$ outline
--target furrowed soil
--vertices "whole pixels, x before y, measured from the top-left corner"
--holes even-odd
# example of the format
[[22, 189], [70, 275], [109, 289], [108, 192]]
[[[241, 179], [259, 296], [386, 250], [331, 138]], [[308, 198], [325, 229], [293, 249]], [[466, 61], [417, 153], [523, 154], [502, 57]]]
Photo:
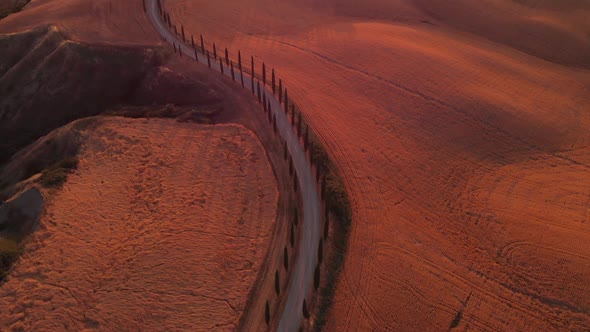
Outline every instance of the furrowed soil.
[[[179, 122], [217, 123], [240, 122], [213, 127], [162, 120], [107, 120], [95, 133], [86, 132], [79, 169], [69, 176], [64, 188], [44, 193], [50, 200], [37, 232], [24, 243], [24, 252], [0, 290], [9, 299], [0, 317], [7, 328], [28, 330], [93, 329], [231, 330], [242, 327], [260, 330], [264, 323], [262, 312], [265, 299], [273, 294], [273, 278], [262, 271], [280, 269], [292, 207], [298, 199], [289, 190], [291, 181], [282, 161], [283, 146], [275, 142], [264, 116], [249, 112], [261, 111], [246, 91], [236, 92], [229, 82], [201, 68], [171, 58], [143, 13], [141, 2], [33, 0], [24, 10], [0, 20], [0, 79], [0, 161], [5, 167], [0, 174], [0, 200], [33, 183], [35, 177], [19, 183], [65, 155], [78, 153], [78, 136], [63, 132], [54, 138], [50, 131], [82, 117], [106, 113], [137, 117], [177, 118]], [[43, 135], [48, 147], [31, 150], [25, 147]], [[53, 144], [63, 136], [77, 139], [63, 145]], [[273, 164], [274, 172], [269, 172], [267, 157]], [[271, 230], [284, 236], [271, 238]], [[272, 301], [273, 316], [278, 303]], [[208, 192], [212, 197], [194, 196]]]
[[203, 125], [156, 119], [131, 119], [107, 117], [80, 133], [79, 166], [61, 189], [50, 196], [38, 229], [33, 235], [6, 282], [0, 289], [1, 298], [0, 325], [7, 329], [43, 331], [96, 329], [101, 330], [233, 330], [238, 324], [268, 247], [278, 200], [277, 184], [263, 148], [254, 133], [239, 124]]
[[41, 26], [54, 25], [71, 39], [78, 42], [86, 42], [96, 44], [121, 45], [156, 45], [161, 43], [158, 36], [143, 11], [142, 1], [121, 1], [103, 0], [89, 1], [61, 0], [32, 0], [23, 11], [9, 15], [0, 21], [0, 33], [11, 33], [20, 32]]
[[589, 5], [583, 1], [461, 1], [451, 4], [437, 0], [406, 1], [286, 1], [279, 3], [267, 0], [225, 2], [171, 0], [165, 1], [173, 21], [195, 36], [203, 32], [206, 42], [245, 56], [253, 55], [268, 68], [274, 67], [340, 169], [351, 200], [353, 216], [348, 252], [324, 329], [328, 331], [409, 331], [470, 330], [585, 331], [590, 329], [590, 258], [587, 245], [590, 235], [590, 123], [590, 46]]

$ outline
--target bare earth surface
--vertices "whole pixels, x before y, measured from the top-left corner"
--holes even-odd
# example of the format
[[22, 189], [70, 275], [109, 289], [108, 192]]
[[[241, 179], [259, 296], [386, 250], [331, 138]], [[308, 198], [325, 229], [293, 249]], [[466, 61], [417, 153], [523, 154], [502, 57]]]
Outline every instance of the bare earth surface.
[[23, 329], [28, 331], [89, 330], [115, 331], [126, 330], [233, 330], [237, 324], [266, 253], [276, 213], [278, 196], [276, 182], [262, 146], [253, 133], [239, 125], [207, 125], [183, 124], [168, 120], [135, 120], [119, 118], [105, 118], [96, 131], [84, 133], [79, 168], [49, 202], [40, 225], [8, 280], [0, 289], [0, 325], [7, 329]]
[[[189, 32], [203, 33], [208, 41], [261, 59], [276, 68], [341, 169], [352, 200], [354, 217], [349, 252], [326, 329], [332, 331], [528, 330], [533, 331], [590, 330], [590, 258], [588, 254], [590, 233], [590, 136], [588, 132], [590, 101], [590, 72], [590, 34], [588, 1], [515, 1], [371, 0], [364, 1], [258, 0], [246, 1], [168, 0], [174, 21], [182, 21]], [[168, 176], [140, 164], [129, 167], [107, 167], [111, 157], [83, 162], [81, 171], [70, 180], [32, 242], [40, 243], [22, 258], [13, 275], [0, 291], [12, 308], [0, 310], [3, 325], [32, 329], [60, 330], [54, 322], [68, 322], [70, 328], [139, 329], [160, 319], [165, 328], [185, 329], [175, 315], [183, 311], [190, 322], [192, 309], [208, 329], [216, 324], [235, 324], [239, 302], [220, 296], [227, 287], [208, 290], [195, 286], [200, 280], [219, 281], [221, 268], [194, 274], [189, 263], [200, 259], [220, 266], [222, 250], [174, 235], [178, 228], [206, 224], [175, 222], [172, 197], [157, 224], [150, 209], [165, 209], [157, 200], [156, 183], [185, 173], [171, 170]], [[0, 21], [0, 32], [12, 32], [52, 22], [78, 41], [120, 44], [150, 44], [159, 42], [138, 1], [111, 1], [33, 0], [26, 10]], [[167, 150], [160, 159], [173, 154], [184, 156], [187, 151], [148, 130]], [[112, 232], [91, 210], [121, 222]], [[99, 189], [94, 178], [84, 181], [84, 170], [102, 175], [106, 182]], [[144, 229], [166, 225], [155, 241]], [[143, 222], [123, 218], [129, 209], [137, 210]], [[143, 205], [132, 206], [128, 191], [142, 197]], [[117, 275], [136, 268], [141, 277]], [[109, 199], [125, 206], [120, 209], [109, 208]], [[143, 311], [142, 302], [162, 309]], [[234, 241], [223, 240], [215, 244], [234, 247]], [[72, 213], [69, 225], [58, 222]], [[204, 218], [206, 211], [184, 219]], [[162, 251], [179, 259], [163, 259]], [[157, 178], [153, 186], [146, 186], [147, 179]], [[243, 258], [250, 248], [234, 254]], [[218, 208], [239, 206], [233, 203]]]
[[22, 12], [13, 14], [0, 21], [0, 33], [6, 33], [17, 32], [44, 25], [55, 25], [72, 40], [96, 44], [133, 45], [154, 45], [160, 43], [159, 38], [144, 14], [141, 1], [128, 1], [100, 0], [87, 1], [65, 0], [32, 0]]
[[343, 1], [322, 6], [310, 1], [231, 1], [221, 6], [216, 1], [166, 1], [173, 19], [194, 34], [204, 33], [207, 42], [265, 60], [267, 67], [277, 67], [280, 76], [343, 172], [353, 206], [353, 223], [348, 253], [326, 330], [332, 331], [502, 331], [506, 330], [549, 331], [563, 330], [584, 331], [590, 330], [590, 254], [590, 132], [590, 73], [588, 69], [589, 25], [582, 19], [589, 9], [583, 1], [554, 2], [462, 1], [469, 10], [448, 10], [441, 1], [364, 1]]

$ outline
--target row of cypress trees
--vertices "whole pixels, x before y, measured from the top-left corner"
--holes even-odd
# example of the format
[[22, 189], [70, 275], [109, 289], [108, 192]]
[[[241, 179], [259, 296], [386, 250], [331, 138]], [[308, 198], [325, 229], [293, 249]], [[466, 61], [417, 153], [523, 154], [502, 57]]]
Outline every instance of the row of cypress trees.
[[[325, 204], [326, 186], [325, 176], [321, 175], [322, 164], [313, 160], [313, 144], [310, 140], [309, 126], [303, 124], [302, 113], [295, 111], [295, 104], [289, 99], [288, 90], [283, 85], [282, 79], [279, 78], [277, 87], [277, 76], [274, 68], [271, 69], [271, 80], [267, 83], [267, 65], [262, 61], [260, 76], [257, 80], [255, 89], [254, 81], [256, 76], [254, 57], [252, 55], [250, 64], [251, 88], [252, 93], [263, 106], [264, 111], [276, 137], [278, 133], [276, 115], [272, 112], [270, 100], [266, 95], [264, 88], [268, 83], [273, 95], [277, 97], [288, 119], [291, 113], [291, 125], [302, 143], [305, 152], [309, 152], [310, 163], [316, 166], [315, 179], [320, 187], [320, 197]], [[329, 211], [326, 203], [324, 218], [323, 234], [318, 246], [318, 262], [314, 271], [314, 288], [317, 292], [320, 285], [320, 266], [323, 260], [323, 240], [327, 240], [329, 233]], [[224, 68], [223, 61], [230, 69], [232, 81], [236, 81], [233, 62], [229, 57], [229, 50], [225, 48], [224, 57], [218, 56], [216, 43], [213, 43], [213, 59], [219, 58], [220, 72], [224, 75]], [[186, 45], [189, 41], [186, 36], [183, 24], [179, 35], [176, 25], [172, 24], [169, 13], [165, 11], [160, 0], [157, 0], [160, 15], [169, 28], [174, 30], [175, 34], [180, 36]], [[293, 190], [297, 193], [299, 189], [298, 184], [299, 179], [293, 163], [293, 159], [288, 150], [287, 144], [284, 140], [284, 159], [289, 161], [289, 173], [293, 178]], [[295, 244], [295, 233], [299, 218], [297, 209], [295, 209], [293, 221], [290, 227], [289, 242], [292, 249]], [[212, 68], [210, 52], [205, 47], [204, 37], [200, 34], [200, 49], [202, 54], [206, 55], [208, 68]], [[238, 51], [238, 69], [240, 73], [240, 83], [244, 88], [244, 81], [243, 77], [244, 67], [242, 61], [241, 51]], [[279, 270], [275, 270], [275, 280], [274, 284], [276, 296], [280, 296], [280, 275]], [[283, 267], [287, 273], [289, 266], [289, 253], [286, 245], [283, 251]], [[265, 323], [270, 324], [271, 315], [270, 310], [270, 303], [267, 299], [265, 310]], [[199, 61], [197, 49], [193, 35], [190, 35], [190, 46], [194, 49], [195, 61]], [[310, 316], [307, 306], [307, 302], [304, 298], [302, 313], [307, 320]], [[173, 44], [174, 50], [182, 58], [182, 51], [180, 45]], [[145, 0], [142, 0], [143, 4], [145, 9]], [[262, 80], [262, 88], [260, 84]]]

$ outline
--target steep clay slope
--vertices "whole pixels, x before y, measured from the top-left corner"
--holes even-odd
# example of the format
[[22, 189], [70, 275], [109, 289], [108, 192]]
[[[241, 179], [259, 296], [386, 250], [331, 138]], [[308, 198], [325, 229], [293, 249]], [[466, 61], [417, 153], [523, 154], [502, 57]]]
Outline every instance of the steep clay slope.
[[[505, 41], [458, 31], [456, 27], [470, 22], [434, 20], [413, 7], [406, 12], [408, 21], [390, 23], [359, 18], [349, 19], [340, 14], [319, 18], [305, 15], [310, 9], [287, 2], [279, 7], [255, 7], [267, 2], [255, 1], [239, 19], [229, 20], [237, 11], [219, 9], [216, 3], [208, 1], [166, 1], [174, 19], [182, 21], [189, 32], [205, 32], [206, 39], [267, 61], [267, 66], [278, 68], [280, 76], [343, 172], [353, 206], [353, 223], [349, 251], [327, 326], [328, 331], [517, 330], [588, 330], [590, 326], [589, 257], [587, 253], [590, 155], [590, 135], [586, 129], [590, 122], [590, 72], [550, 63], [552, 53], [565, 56], [554, 61], [578, 65], [577, 60], [567, 60], [567, 54], [585, 54], [587, 36], [562, 52], [555, 52], [553, 37], [538, 45], [540, 58], [519, 51], [525, 45], [510, 46], [518, 31]], [[264, 16], [270, 10], [281, 12], [289, 10], [282, 23], [274, 23]], [[507, 32], [517, 28], [510, 15], [495, 15], [497, 20], [508, 18], [501, 30]], [[279, 25], [277, 33], [260, 33], [275, 24]], [[588, 36], [584, 25], [571, 35]], [[545, 36], [543, 24], [535, 30], [534, 35]], [[575, 5], [565, 12], [580, 14]]]
[[46, 26], [15, 34], [0, 34], [0, 47], [3, 51], [0, 55], [0, 141], [0, 163], [22, 147], [42, 135], [77, 118], [98, 114], [109, 106], [126, 101], [132, 94], [150, 70], [158, 66], [162, 59], [154, 49], [110, 46], [96, 46], [75, 42], [68, 39], [54, 26]]
[[28, 4], [29, 0], [0, 0], [0, 20], [4, 18], [9, 15], [19, 11], [25, 6]]
[[96, 44], [123, 45], [145, 45], [154, 46], [160, 44], [160, 40], [144, 14], [141, 1], [123, 1], [101, 0], [87, 1], [65, 0], [32, 0], [23, 11], [11, 15], [0, 21], [0, 33], [11, 33], [20, 32], [41, 26], [54, 25], [72, 40]]
[[[147, 105], [157, 104], [155, 112], [161, 116], [174, 116], [179, 108], [160, 105], [164, 103], [179, 104], [192, 121], [192, 112], [200, 113], [202, 107], [220, 117], [220, 121], [237, 120], [249, 128], [260, 129], [261, 122], [241, 111], [250, 111], [255, 104], [247, 93], [233, 93], [227, 83], [208, 77], [205, 70], [194, 70], [188, 75], [179, 74], [173, 67], [179, 64], [166, 62], [165, 66], [160, 66], [161, 57], [158, 50], [128, 47], [152, 43], [133, 36], [133, 24], [126, 24], [136, 16], [141, 16], [139, 27], [144, 16], [136, 10], [137, 3], [126, 2], [119, 5], [107, 1], [86, 3], [47, 1], [37, 1], [34, 7], [0, 24], [0, 31], [8, 33], [2, 36], [2, 42], [7, 46], [6, 59], [2, 59], [4, 73], [9, 73], [10, 81], [5, 81], [7, 101], [2, 110], [6, 111], [3, 115], [12, 122], [10, 138], [22, 138], [23, 129], [36, 124], [37, 114], [48, 117], [50, 123], [17, 144], [7, 144], [7, 157], [12, 155], [12, 151], [58, 125], [82, 116], [99, 113], [120, 103], [127, 104], [122, 109], [130, 108], [132, 114], [149, 112]], [[243, 318], [239, 307], [231, 307], [238, 313], [225, 316], [223, 310], [218, 308], [210, 309], [219, 316], [212, 318], [207, 314], [194, 315], [184, 324], [182, 319], [170, 318], [170, 328], [194, 329], [195, 325], [207, 330], [216, 325], [219, 329], [232, 329]], [[9, 322], [17, 329], [29, 326], [44, 326], [48, 322], [37, 318], [46, 314], [44, 305], [19, 313], [26, 305], [17, 304], [11, 311]], [[224, 280], [224, 291], [236, 293], [228, 296], [233, 306], [233, 295], [243, 308], [250, 288], [232, 284], [247, 279], [239, 273], [232, 273], [230, 281]], [[70, 328], [109, 326], [100, 320], [84, 317], [83, 322], [77, 321]], [[132, 321], [131, 325], [136, 326], [134, 310], [128, 306], [129, 312], [117, 309], [119, 316], [116, 323]], [[165, 304], [182, 314], [193, 315], [190, 311], [182, 312], [186, 297], [180, 297]], [[261, 245], [256, 251], [255, 264], [263, 263], [268, 245]], [[265, 141], [269, 154], [282, 155], [282, 146]], [[54, 267], [45, 263], [46, 257], [39, 257], [35, 264], [51, 275]], [[35, 256], [39, 238], [35, 235], [27, 249], [27, 255]], [[68, 320], [59, 318], [50, 323], [48, 329], [63, 329], [65, 325], [59, 325]], [[161, 317], [156, 317], [158, 324], [144, 318], [138, 318], [146, 327], [160, 326]], [[224, 212], [216, 215], [215, 224], [227, 214], [216, 205], [206, 209]], [[51, 78], [40, 84], [30, 76], [31, 67], [35, 75]], [[23, 283], [31, 285], [30, 274], [19, 274], [20, 262], [13, 273], [28, 279]], [[13, 174], [11, 169], [1, 175], [6, 179], [0, 186], [17, 180], [5, 173]], [[218, 299], [210, 298], [199, 302], [200, 309]], [[230, 184], [244, 193], [252, 189], [250, 183], [244, 188]], [[151, 294], [156, 301], [162, 300], [167, 294]], [[252, 268], [248, 273], [251, 282], [258, 274]], [[31, 157], [17, 153], [8, 165], [13, 165], [14, 158]], [[273, 135], [256, 131], [263, 140]], [[237, 132], [238, 137], [246, 137], [252, 133]], [[283, 197], [279, 207], [291, 201]], [[194, 288], [195, 281], [186, 282], [187, 287]], [[28, 176], [18, 170], [18, 179]], [[173, 208], [176, 202], [160, 204]], [[103, 77], [117, 77], [114, 81], [103, 80]], [[87, 276], [81, 273], [78, 280], [87, 280]], [[151, 283], [148, 276], [137, 279]], [[205, 252], [209, 248], [197, 248], [196, 252]], [[129, 9], [112, 11], [113, 6]], [[26, 105], [16, 110], [10, 107], [15, 105]], [[198, 243], [199, 239], [191, 238], [191, 244]], [[31, 86], [40, 90], [31, 94]], [[284, 176], [279, 168], [276, 177]], [[288, 212], [278, 218], [289, 218]], [[240, 207], [239, 203], [231, 202], [232, 206]], [[14, 295], [14, 287], [7, 294]], [[240, 258], [249, 256], [239, 253]], [[56, 24], [48, 28], [47, 23]], [[112, 7], [104, 11], [106, 5]], [[62, 209], [70, 209], [66, 204]], [[59, 234], [64, 229], [56, 229]], [[71, 264], [63, 261], [64, 266]], [[128, 266], [122, 270], [133, 268]]]
[[275, 220], [278, 195], [274, 176], [260, 143], [252, 132], [239, 125], [208, 125], [183, 124], [170, 120], [137, 120], [118, 118], [99, 118], [97, 125], [81, 133], [80, 167], [48, 203], [40, 225], [8, 280], [0, 289], [1, 296], [0, 325], [6, 328], [42, 331], [95, 329], [106, 330], [231, 330], [237, 324], [266, 252], [272, 224]]

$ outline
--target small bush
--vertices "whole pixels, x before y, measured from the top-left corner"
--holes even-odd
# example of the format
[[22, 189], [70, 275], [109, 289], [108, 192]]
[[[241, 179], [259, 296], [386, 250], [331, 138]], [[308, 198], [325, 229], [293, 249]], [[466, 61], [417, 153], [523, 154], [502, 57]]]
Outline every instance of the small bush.
[[76, 157], [66, 157], [56, 164], [56, 168], [61, 168], [73, 170], [71, 169], [77, 169], [79, 161]]
[[350, 202], [342, 179], [324, 147], [316, 136], [310, 133], [312, 143], [315, 148], [311, 150], [312, 160], [319, 164], [324, 174], [326, 183], [325, 194], [325, 199], [330, 210], [336, 218], [336, 222], [333, 223], [334, 232], [333, 245], [333, 255], [327, 263], [327, 272], [325, 285], [320, 289], [320, 301], [317, 316], [315, 322], [314, 330], [321, 331], [326, 321], [327, 315], [332, 303], [339, 274], [348, 248], [347, 243], [348, 243], [349, 231], [352, 220], [352, 215]]
[[133, 118], [174, 118], [181, 122], [189, 122], [203, 124], [215, 124], [214, 118], [224, 109], [218, 106], [205, 106], [197, 108], [181, 106], [175, 106], [171, 104], [166, 104], [168, 105], [158, 107], [156, 106], [137, 106], [139, 107], [127, 106], [109, 110], [104, 113], [105, 115], [114, 116], [119, 116]]
[[61, 168], [56, 168], [58, 169], [44, 170], [42, 173], [40, 180], [41, 185], [45, 187], [58, 187], [64, 184], [70, 171], [69, 169]]
[[4, 280], [8, 273], [10, 266], [15, 262], [18, 257], [20, 250], [19, 246], [17, 242], [13, 240], [0, 237], [0, 281]]
[[78, 167], [78, 159], [75, 157], [66, 157], [48, 169], [45, 169], [42, 173], [40, 180], [41, 185], [48, 188], [53, 187], [59, 187], [65, 183], [70, 172]]

